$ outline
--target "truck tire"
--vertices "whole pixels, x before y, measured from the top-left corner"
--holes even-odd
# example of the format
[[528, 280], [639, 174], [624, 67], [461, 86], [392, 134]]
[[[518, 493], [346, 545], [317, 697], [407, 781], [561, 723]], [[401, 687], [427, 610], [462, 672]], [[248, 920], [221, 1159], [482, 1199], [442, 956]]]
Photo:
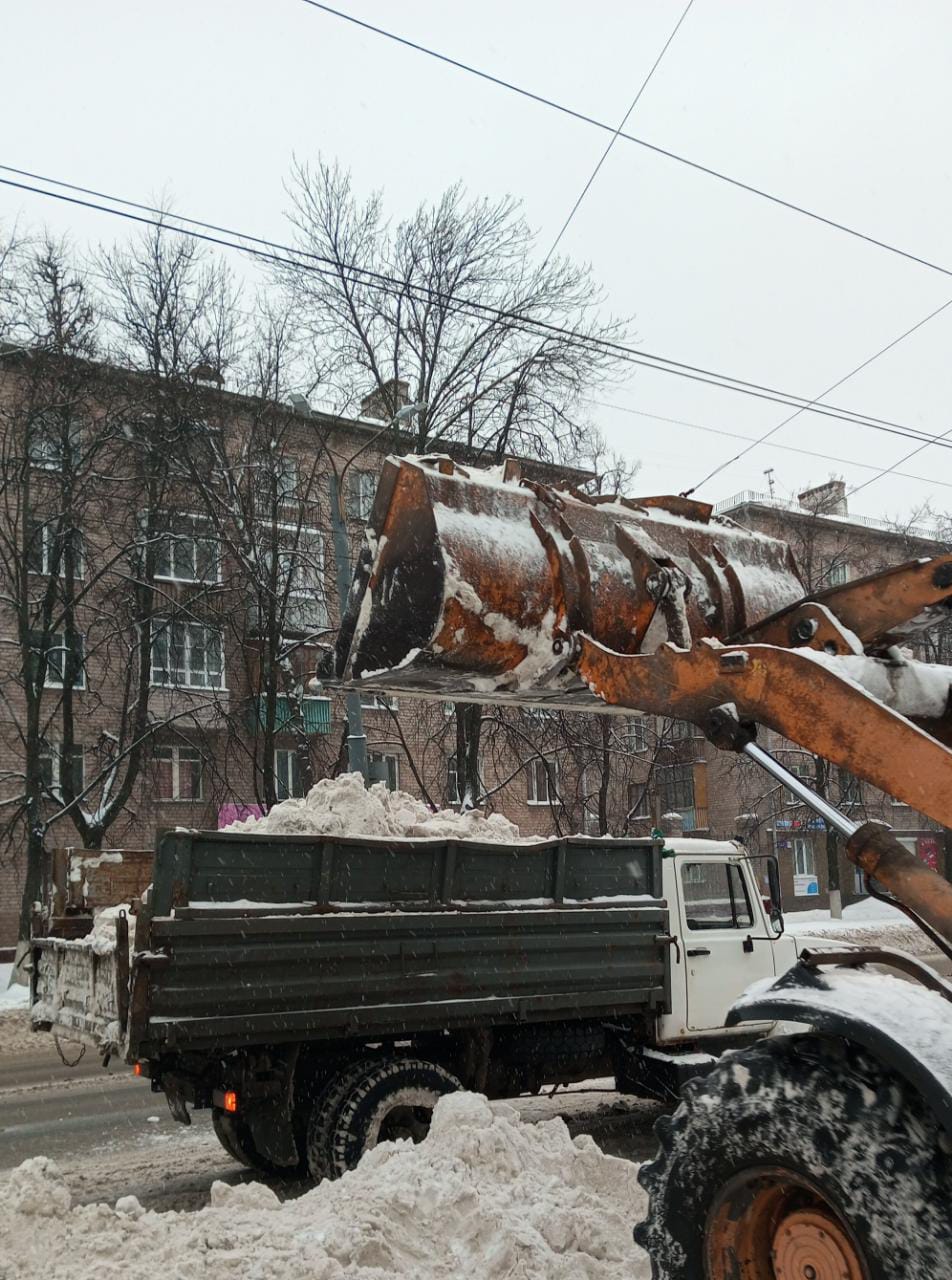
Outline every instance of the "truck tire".
[[249, 1128], [239, 1117], [225, 1112], [216, 1107], [212, 1109], [212, 1121], [214, 1132], [221, 1145], [232, 1158], [246, 1167], [269, 1176], [291, 1179], [302, 1177], [304, 1167], [289, 1167], [279, 1166], [258, 1153], [254, 1146]]
[[317, 1165], [323, 1172], [323, 1176], [335, 1178], [355, 1167], [364, 1153], [379, 1142], [400, 1137], [420, 1141], [427, 1133], [433, 1108], [442, 1095], [463, 1089], [461, 1082], [439, 1065], [419, 1059], [393, 1058], [359, 1065], [340, 1079], [339, 1088], [328, 1091], [309, 1131], [308, 1155], [312, 1173]]
[[952, 1145], [917, 1092], [864, 1051], [847, 1042], [808, 1035], [766, 1041], [724, 1057], [713, 1073], [685, 1084], [679, 1110], [658, 1122], [659, 1156], [638, 1175], [650, 1198], [647, 1219], [635, 1229], [635, 1239], [650, 1255], [653, 1280], [690, 1280], [731, 1275], [736, 1280], [782, 1280], [810, 1275], [818, 1280], [868, 1280], [952, 1276], [952, 1227], [949, 1204]]
[[362, 1058], [353, 1062], [328, 1079], [314, 1100], [307, 1127], [306, 1144], [306, 1160], [309, 1173], [315, 1182], [336, 1176], [331, 1155], [333, 1126], [344, 1100], [358, 1081], [382, 1062], [379, 1058]]

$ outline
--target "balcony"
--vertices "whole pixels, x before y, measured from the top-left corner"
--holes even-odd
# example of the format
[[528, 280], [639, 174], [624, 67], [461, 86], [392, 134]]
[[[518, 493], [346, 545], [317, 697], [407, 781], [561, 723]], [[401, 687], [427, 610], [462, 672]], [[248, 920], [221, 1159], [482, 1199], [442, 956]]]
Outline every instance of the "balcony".
[[187, 729], [189, 723], [210, 730], [222, 728], [229, 712], [229, 691], [170, 686], [152, 686], [149, 697], [149, 713], [154, 723], [174, 719], [180, 728]]
[[[331, 703], [329, 698], [308, 697], [303, 699], [302, 710], [304, 732], [309, 736], [331, 733]], [[298, 725], [295, 719], [295, 710], [287, 696], [280, 694], [276, 700], [275, 713], [275, 731], [281, 733], [298, 731]], [[248, 717], [250, 730], [254, 732], [259, 731], [265, 727], [267, 700], [263, 697], [254, 698]]]

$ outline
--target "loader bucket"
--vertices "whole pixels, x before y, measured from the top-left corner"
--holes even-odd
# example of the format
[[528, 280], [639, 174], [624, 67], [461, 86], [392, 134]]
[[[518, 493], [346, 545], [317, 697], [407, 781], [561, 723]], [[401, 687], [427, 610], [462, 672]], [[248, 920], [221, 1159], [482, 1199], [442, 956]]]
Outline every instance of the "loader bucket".
[[509, 463], [505, 473], [465, 468], [448, 459], [389, 459], [385, 462], [368, 530], [368, 548], [358, 568], [337, 646], [337, 674], [349, 683], [464, 699], [596, 705], [592, 694], [571, 670], [577, 632], [589, 635], [620, 654], [633, 654], [669, 640], [686, 647], [703, 636], [728, 636], [802, 598], [803, 588], [786, 545], [712, 516], [710, 506], [681, 498], [597, 499], [519, 479]]

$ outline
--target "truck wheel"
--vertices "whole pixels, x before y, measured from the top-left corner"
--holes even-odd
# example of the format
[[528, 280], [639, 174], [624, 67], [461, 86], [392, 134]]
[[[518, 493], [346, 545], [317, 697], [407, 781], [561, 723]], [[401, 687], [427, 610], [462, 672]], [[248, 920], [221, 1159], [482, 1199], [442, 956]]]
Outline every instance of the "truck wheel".
[[648, 1217], [635, 1231], [636, 1241], [650, 1254], [653, 1280], [693, 1280], [729, 1276], [736, 1280], [887, 1280], [897, 1278], [952, 1276], [952, 1226], [948, 1201], [952, 1170], [950, 1143], [918, 1093], [850, 1043], [809, 1035], [762, 1042], [725, 1058], [710, 1075], [686, 1083], [678, 1111], [658, 1121], [659, 1156], [638, 1175], [649, 1196]]
[[309, 1131], [309, 1164], [318, 1163], [327, 1177], [337, 1177], [356, 1166], [362, 1155], [382, 1141], [404, 1138], [417, 1142], [427, 1135], [434, 1106], [442, 1095], [462, 1089], [462, 1083], [442, 1067], [424, 1060], [397, 1058], [363, 1064], [340, 1079], [340, 1087], [329, 1092]]
[[300, 1178], [304, 1168], [279, 1166], [258, 1153], [255, 1149], [249, 1128], [239, 1117], [225, 1112], [218, 1108], [212, 1108], [212, 1121], [214, 1132], [221, 1145], [232, 1158], [244, 1166], [266, 1175], [287, 1179]]
[[307, 1128], [306, 1145], [306, 1155], [308, 1170], [312, 1178], [317, 1181], [337, 1176], [334, 1170], [331, 1154], [333, 1127], [343, 1102], [357, 1081], [374, 1069], [382, 1061], [378, 1058], [362, 1058], [350, 1064], [328, 1079], [315, 1098]]

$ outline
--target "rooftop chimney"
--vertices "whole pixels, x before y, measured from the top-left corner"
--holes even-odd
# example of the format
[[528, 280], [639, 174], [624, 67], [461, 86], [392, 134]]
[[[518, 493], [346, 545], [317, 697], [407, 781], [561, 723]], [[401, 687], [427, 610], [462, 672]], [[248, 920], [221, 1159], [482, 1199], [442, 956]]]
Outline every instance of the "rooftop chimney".
[[832, 479], [825, 484], [806, 490], [798, 495], [798, 502], [801, 507], [816, 515], [826, 515], [847, 516], [848, 510], [845, 482], [839, 479]]
[[400, 379], [391, 379], [365, 396], [361, 402], [361, 416], [388, 421], [402, 408], [410, 403], [409, 386], [407, 381]]

